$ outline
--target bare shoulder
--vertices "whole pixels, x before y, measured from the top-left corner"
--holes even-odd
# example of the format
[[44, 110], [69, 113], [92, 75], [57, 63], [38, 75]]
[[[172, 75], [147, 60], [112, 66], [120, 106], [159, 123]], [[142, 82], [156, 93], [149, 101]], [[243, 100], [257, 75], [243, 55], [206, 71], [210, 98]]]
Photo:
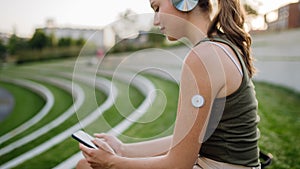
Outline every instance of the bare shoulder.
[[185, 64], [190, 67], [193, 68], [197, 68], [199, 69], [200, 67], [205, 68], [207, 72], [213, 73], [214, 69], [221, 66], [220, 53], [217, 48], [216, 48], [212, 45], [208, 43], [201, 43], [192, 49], [185, 59], [184, 65]]
[[196, 76], [201, 79], [201, 82], [209, 83], [213, 86], [217, 88], [218, 90], [224, 86], [225, 80], [225, 76], [223, 68], [222, 58], [223, 52], [218, 48], [208, 43], [202, 43], [193, 48], [190, 52], [186, 58], [184, 63], [184, 67], [186, 67]]
[[221, 51], [219, 47], [218, 49], [216, 46], [209, 43], [202, 43], [192, 48], [191, 52], [188, 55], [186, 59], [187, 62], [192, 61], [199, 60], [199, 59], [203, 62], [207, 62], [207, 61], [219, 59], [220, 55], [223, 53], [219, 51]]

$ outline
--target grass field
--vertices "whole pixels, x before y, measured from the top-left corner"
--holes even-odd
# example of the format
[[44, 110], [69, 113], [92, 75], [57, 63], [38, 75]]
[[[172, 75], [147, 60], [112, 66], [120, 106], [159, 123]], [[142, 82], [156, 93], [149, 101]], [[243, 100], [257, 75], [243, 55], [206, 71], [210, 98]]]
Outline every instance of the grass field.
[[[163, 91], [167, 98], [167, 103], [165, 108], [158, 118], [148, 123], [135, 123], [126, 131], [120, 136], [120, 139], [125, 142], [134, 142], [147, 140], [172, 134], [174, 122], [176, 117], [177, 102], [178, 96], [178, 85], [172, 82], [159, 79], [152, 76], [147, 76], [147, 78], [151, 80], [155, 85], [157, 89]], [[152, 107], [147, 113], [143, 118], [147, 121], [149, 119], [153, 119], [156, 117], [150, 116], [157, 113], [159, 107], [161, 107], [162, 101], [164, 99], [160, 94], [155, 101], [154, 105], [157, 107]]]
[[[0, 82], [0, 87], [11, 92], [11, 93], [16, 99], [17, 97], [19, 101], [15, 102], [15, 106], [13, 110], [9, 116], [3, 121], [0, 122], [1, 129], [0, 131], [0, 135], [2, 135], [23, 123], [28, 120], [36, 114], [42, 108], [45, 103], [45, 101], [38, 95], [29, 90], [19, 86], [11, 84]], [[35, 103], [35, 106], [33, 106], [29, 103]]]
[[256, 83], [257, 96], [259, 103], [259, 113], [261, 120], [259, 127], [261, 132], [260, 145], [261, 150], [272, 153], [274, 157], [273, 163], [270, 168], [275, 169], [295, 169], [300, 168], [300, 146], [299, 142], [300, 138], [299, 132], [300, 126], [300, 94], [286, 88], [281, 87], [265, 83]]
[[[47, 84], [39, 82], [41, 84], [48, 88], [52, 93], [54, 96], [56, 104], [52, 107], [49, 113], [42, 119], [36, 124], [30, 127], [30, 128], [7, 141], [2, 144], [1, 144], [0, 148], [1, 148], [8, 145], [13, 142], [23, 137], [40, 128], [53, 120], [63, 113], [64, 111], [72, 105], [72, 98], [70, 95], [70, 94], [63, 90], [52, 85]], [[17, 102], [18, 103], [23, 103], [23, 100], [18, 99]], [[30, 104], [32, 102], [28, 102], [27, 105], [28, 106], [35, 107]], [[17, 107], [16, 105], [16, 109], [13, 111], [18, 111]], [[18, 106], [18, 107], [22, 107], [23, 106]], [[6, 126], [4, 125], [5, 127], [2, 128], [6, 128]], [[7, 120], [5, 121], [9, 121], [11, 120]], [[56, 103], [61, 103], [59, 104]], [[16, 118], [17, 119], [20, 117]]]
[[[70, 137], [47, 151], [38, 156], [33, 159], [27, 161], [20, 165], [14, 168], [23, 168], [38, 169], [42, 166], [48, 165], [46, 168], [51, 168], [56, 166], [60, 162], [65, 159], [69, 157], [70, 155], [79, 151], [78, 142], [74, 140]], [[84, 129], [90, 133], [97, 132], [103, 132], [107, 131], [112, 127], [121, 121], [121, 120], [125, 118], [119, 115], [111, 116], [111, 114], [116, 114], [116, 108], [112, 107], [103, 114], [103, 116], [99, 117], [96, 121], [85, 128]], [[131, 103], [135, 106], [137, 106], [143, 98], [143, 97], [135, 88], [131, 88]], [[120, 83], [116, 84], [120, 90], [124, 90], [127, 85]], [[103, 103], [103, 95], [96, 95], [99, 104]], [[120, 102], [125, 96], [121, 94], [118, 98], [117, 102]], [[78, 118], [77, 120], [76, 116], [74, 120], [78, 122]], [[63, 131], [64, 128], [56, 130]]]
[[[300, 129], [300, 94], [286, 88], [265, 83], [259, 82], [255, 82], [256, 90], [259, 103], [259, 114], [261, 118], [259, 125], [261, 136], [259, 144], [262, 151], [272, 153], [274, 157], [273, 163], [270, 169], [279, 169], [300, 168], [300, 146], [299, 144], [300, 136], [297, 131]], [[148, 123], [137, 123], [133, 125], [119, 137], [125, 142], [134, 142], [163, 136], [171, 134], [173, 127], [177, 105], [178, 89], [178, 85], [170, 81], [164, 80], [151, 75], [145, 75], [155, 86], [159, 91], [163, 91], [164, 95], [159, 94], [153, 105], [144, 116], [141, 120], [147, 120], [157, 116], [157, 109], [163, 107], [163, 99], [168, 100], [164, 110], [158, 118]], [[5, 132], [30, 118], [43, 106], [44, 101], [36, 95], [17, 86], [1, 82], [0, 86], [8, 90], [13, 94], [15, 98], [25, 100], [22, 104], [18, 104], [10, 116], [4, 121], [0, 123], [1, 128], [0, 135], [4, 134]], [[62, 160], [67, 158], [73, 153], [78, 152], [78, 144], [70, 138], [58, 145], [31, 160], [28, 160], [15, 168], [50, 168], [56, 165]], [[61, 132], [78, 121], [77, 116], [73, 116], [60, 126], [56, 128], [46, 136], [41, 137], [19, 149], [1, 157], [1, 164], [21, 153], [26, 151]], [[112, 107], [101, 117], [96, 121], [99, 123], [93, 123], [87, 127], [88, 131], [97, 132], [101, 132], [106, 131], [120, 122], [124, 117], [119, 114], [117, 107]], [[43, 84], [51, 90], [56, 100], [62, 104], [53, 108], [48, 120], [43, 121], [32, 128], [38, 128], [52, 119], [65, 109], [71, 104], [70, 97], [67, 93], [55, 87], [48, 84]], [[89, 112], [99, 105], [91, 105], [88, 100], [93, 99], [95, 91], [88, 86], [78, 82], [85, 92], [89, 93], [83, 106], [80, 111]], [[130, 100], [136, 108], [144, 98], [133, 86], [130, 90]], [[126, 99], [122, 92], [117, 101], [126, 112], [127, 114], [131, 112], [133, 107], [122, 105], [122, 100]], [[96, 94], [98, 104], [101, 104], [105, 98], [104, 94], [98, 91]], [[120, 82], [116, 84], [120, 91], [124, 90], [126, 86]], [[25, 116], [18, 116], [25, 109], [32, 113]], [[36, 102], [35, 106], [29, 106], [29, 103]], [[106, 122], [106, 126], [98, 126]], [[30, 133], [29, 129], [26, 133]]]

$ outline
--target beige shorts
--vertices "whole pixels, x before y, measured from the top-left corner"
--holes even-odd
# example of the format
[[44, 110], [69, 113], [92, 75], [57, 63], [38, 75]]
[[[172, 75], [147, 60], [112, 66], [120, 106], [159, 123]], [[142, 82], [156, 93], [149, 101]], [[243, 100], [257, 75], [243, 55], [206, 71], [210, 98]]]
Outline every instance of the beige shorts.
[[192, 168], [195, 169], [261, 169], [261, 167], [247, 167], [239, 165], [235, 165], [226, 163], [220, 162], [206, 158], [202, 157], [198, 158], [198, 159], [196, 163], [199, 165], [196, 165]]

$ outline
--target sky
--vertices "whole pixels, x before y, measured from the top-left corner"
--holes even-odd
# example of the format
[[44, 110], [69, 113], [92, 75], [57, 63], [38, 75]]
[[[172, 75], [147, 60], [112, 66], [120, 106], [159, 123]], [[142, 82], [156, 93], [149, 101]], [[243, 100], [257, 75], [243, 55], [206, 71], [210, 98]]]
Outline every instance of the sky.
[[[11, 33], [16, 32], [19, 36], [30, 37], [37, 27], [45, 27], [46, 21], [48, 19], [53, 19], [56, 25], [62, 27], [99, 28], [104, 27], [118, 19], [118, 15], [128, 9], [130, 9], [138, 14], [149, 13], [153, 12], [149, 4], [149, 0], [0, 0], [0, 32], [7, 33]], [[261, 3], [258, 9], [260, 13], [264, 13], [290, 2], [294, 2], [299, 0], [246, 0], [253, 2], [259, 1]]]

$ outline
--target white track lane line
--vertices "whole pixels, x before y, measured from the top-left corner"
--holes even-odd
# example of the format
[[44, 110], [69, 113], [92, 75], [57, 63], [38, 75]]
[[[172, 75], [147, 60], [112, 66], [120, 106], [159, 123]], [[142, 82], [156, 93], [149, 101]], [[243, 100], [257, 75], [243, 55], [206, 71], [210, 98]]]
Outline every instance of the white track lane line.
[[72, 93], [72, 88], [69, 86], [72, 86], [74, 90], [73, 93], [75, 102], [74, 103], [70, 108], [61, 115], [55, 119], [44, 126], [31, 133], [24, 137], [19, 139], [8, 145], [0, 149], [0, 156], [5, 154], [15, 149], [24, 145], [46, 133], [53, 129], [61, 124], [76, 112], [75, 108], [79, 108], [83, 104], [85, 97], [84, 91], [81, 88], [81, 87], [76, 84], [73, 83], [73, 87], [70, 81], [69, 81], [62, 79], [38, 77], [34, 77], [38, 80], [41, 80], [58, 86], [66, 90], [70, 93]]
[[[101, 105], [87, 117], [82, 120], [81, 123], [79, 123], [73, 126], [49, 140], [40, 145], [33, 149], [11, 160], [0, 166], [0, 169], [5, 169], [14, 167], [38, 155], [47, 150], [71, 136], [71, 134], [80, 129], [95, 121], [98, 117], [102, 115], [103, 112], [110, 108], [113, 104], [117, 96], [117, 88], [109, 81], [103, 78], [97, 78], [96, 81], [96, 88], [100, 89], [101, 90], [105, 89], [104, 91], [108, 93], [109, 93], [109, 95], [105, 102]], [[84, 82], [90, 81], [88, 77], [84, 76], [78, 78]], [[73, 86], [74, 88], [74, 83]]]
[[[156, 90], [156, 89], [152, 82], [145, 78], [141, 76], [136, 76], [135, 83], [132, 84], [139, 89], [146, 97], [142, 104], [124, 120], [116, 126], [107, 132], [109, 134], [117, 136], [122, 133], [126, 130], [136, 121], [145, 114], [148, 109], [153, 103], [156, 97], [155, 92], [152, 92]], [[77, 162], [82, 158], [84, 158], [81, 152], [78, 152], [66, 160], [55, 167], [53, 168], [58, 169], [70, 169], [75, 167], [76, 163]], [[129, 83], [132, 76], [123, 74], [114, 78], [121, 79]], [[107, 75], [112, 75], [112, 73], [110, 72], [101, 72]]]
[[27, 121], [15, 128], [0, 137], [0, 144], [23, 132], [38, 122], [49, 113], [54, 104], [54, 97], [50, 90], [47, 88], [35, 82], [23, 79], [14, 79], [5, 77], [1, 77], [0, 80], [5, 82], [12, 83], [17, 85], [22, 86], [32, 91], [43, 97], [41, 98], [45, 99], [45, 103], [46, 102], [42, 109], [33, 117]]

